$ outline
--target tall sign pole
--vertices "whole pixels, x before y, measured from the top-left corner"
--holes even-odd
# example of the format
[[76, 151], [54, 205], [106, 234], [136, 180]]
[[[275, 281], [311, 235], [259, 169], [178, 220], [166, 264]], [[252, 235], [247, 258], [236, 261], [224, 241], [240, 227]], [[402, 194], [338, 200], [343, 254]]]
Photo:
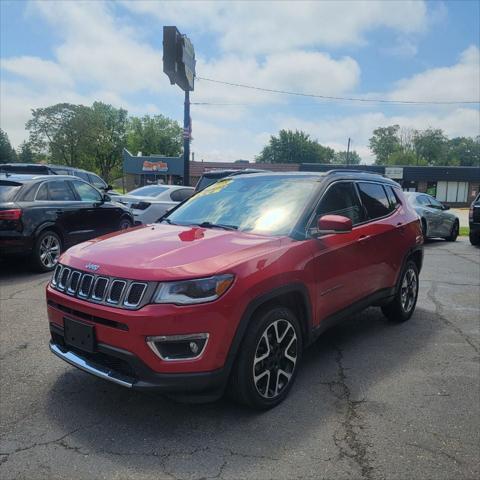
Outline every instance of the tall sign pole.
[[192, 127], [190, 113], [190, 100], [189, 93], [194, 90], [195, 68], [196, 64], [194, 48], [192, 43], [186, 35], [181, 34], [175, 26], [163, 26], [163, 69], [169, 78], [172, 85], [176, 83], [185, 93], [184, 108], [183, 143], [183, 159], [184, 163], [183, 176], [183, 184], [189, 187], [190, 177], [190, 171], [189, 167], [190, 155], [190, 146]]
[[348, 141], [348, 143], [346, 157], [346, 165], [348, 168], [349, 164], [349, 159], [350, 147], [351, 139], [349, 136]]
[[190, 107], [190, 101], [189, 92], [188, 90], [185, 91], [184, 110], [184, 120], [183, 143], [184, 164], [183, 185], [189, 186], [190, 182], [190, 170], [189, 166], [190, 160], [190, 144], [191, 130]]

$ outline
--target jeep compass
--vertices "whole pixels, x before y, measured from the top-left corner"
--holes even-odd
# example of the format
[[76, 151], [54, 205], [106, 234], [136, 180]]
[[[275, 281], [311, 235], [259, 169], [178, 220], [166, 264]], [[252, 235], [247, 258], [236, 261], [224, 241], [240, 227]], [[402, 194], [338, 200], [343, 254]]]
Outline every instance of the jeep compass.
[[346, 316], [372, 305], [379, 306], [391, 321], [404, 322], [412, 316], [416, 303], [423, 256], [421, 224], [416, 213], [405, 199], [398, 184], [379, 175], [343, 170], [322, 173], [258, 173], [224, 178], [196, 194], [163, 217], [159, 222], [104, 236], [72, 247], [62, 255], [47, 289], [48, 315], [51, 334], [50, 350], [66, 362], [98, 377], [132, 389], [155, 390], [180, 398], [216, 399], [228, 388], [236, 399], [255, 408], [268, 409], [280, 403], [291, 389], [300, 366], [303, 350], [325, 330]]

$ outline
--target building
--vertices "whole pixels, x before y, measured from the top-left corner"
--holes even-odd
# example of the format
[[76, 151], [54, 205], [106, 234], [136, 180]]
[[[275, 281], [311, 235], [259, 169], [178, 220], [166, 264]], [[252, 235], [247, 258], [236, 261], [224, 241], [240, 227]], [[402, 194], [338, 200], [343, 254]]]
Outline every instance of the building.
[[[231, 169], [257, 168], [272, 171], [327, 171], [332, 169], [343, 168], [368, 171], [385, 175], [397, 181], [404, 190], [424, 192], [428, 193], [451, 206], [463, 207], [468, 206], [480, 190], [480, 167], [440, 167], [404, 166], [352, 165], [352, 166], [325, 164], [255, 164], [244, 161], [238, 162], [194, 162], [190, 161], [190, 185], [194, 186], [203, 173], [214, 170]], [[147, 156], [138, 155], [134, 157], [127, 149], [123, 153], [124, 177], [125, 189], [128, 190], [151, 183], [183, 184], [183, 157], [166, 157], [157, 155]]]

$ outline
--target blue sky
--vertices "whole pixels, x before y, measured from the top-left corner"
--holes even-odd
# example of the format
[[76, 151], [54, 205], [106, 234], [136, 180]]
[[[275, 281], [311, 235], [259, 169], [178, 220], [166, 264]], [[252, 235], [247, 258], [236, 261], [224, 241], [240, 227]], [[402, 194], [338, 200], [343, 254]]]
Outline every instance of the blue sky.
[[[122, 1], [116, 2], [4, 1], [0, 3], [0, 57], [1, 61], [0, 124], [16, 147], [27, 137], [24, 126], [33, 108], [64, 102], [88, 104], [98, 100], [124, 107], [133, 115], [161, 113], [182, 121], [182, 91], [170, 85], [162, 70], [162, 25], [174, 24], [194, 42], [197, 58], [197, 74], [204, 77], [277, 89], [335, 96], [437, 101], [480, 100], [479, 40], [480, 36], [480, 1], [426, 2], [419, 1], [255, 2], [190, 2]], [[321, 142], [336, 149], [345, 149], [348, 136], [366, 163], [373, 161], [367, 142], [374, 128], [397, 123], [407, 128], [442, 128], [450, 136], [480, 134], [479, 105], [408, 106], [323, 101], [302, 97], [290, 97], [197, 81], [191, 100], [215, 105], [192, 105], [193, 137], [192, 149], [196, 159], [232, 161], [241, 158], [253, 160], [270, 136], [282, 128], [302, 129]]]

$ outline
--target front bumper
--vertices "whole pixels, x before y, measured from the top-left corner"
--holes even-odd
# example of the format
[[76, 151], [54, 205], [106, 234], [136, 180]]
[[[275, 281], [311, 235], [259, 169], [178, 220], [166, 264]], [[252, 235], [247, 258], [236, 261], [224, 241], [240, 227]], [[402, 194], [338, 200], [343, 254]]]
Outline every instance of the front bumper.
[[65, 362], [95, 376], [124, 387], [139, 390], [153, 390], [165, 393], [169, 393], [209, 395], [216, 397], [223, 392], [229, 373], [224, 368], [208, 372], [186, 373], [159, 373], [153, 371], [131, 352], [100, 343], [96, 345], [96, 353], [89, 353], [67, 346], [63, 339], [63, 329], [56, 325], [50, 323], [51, 336], [50, 351]]

